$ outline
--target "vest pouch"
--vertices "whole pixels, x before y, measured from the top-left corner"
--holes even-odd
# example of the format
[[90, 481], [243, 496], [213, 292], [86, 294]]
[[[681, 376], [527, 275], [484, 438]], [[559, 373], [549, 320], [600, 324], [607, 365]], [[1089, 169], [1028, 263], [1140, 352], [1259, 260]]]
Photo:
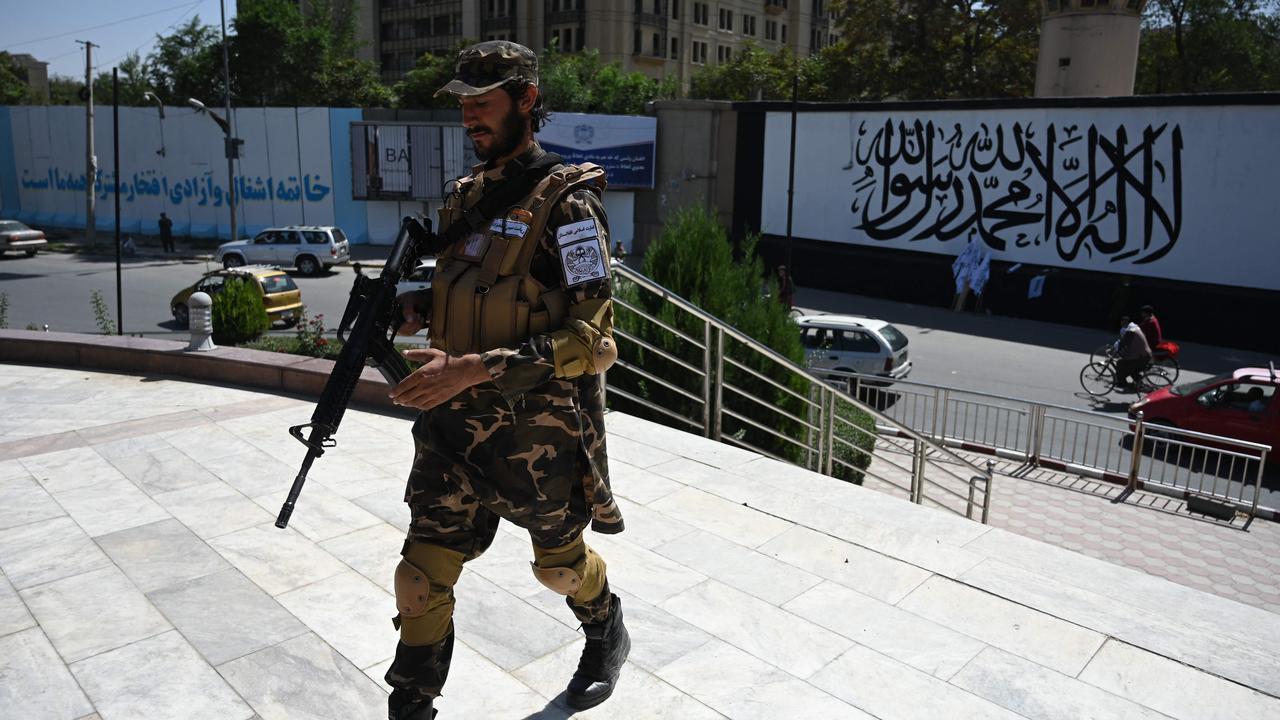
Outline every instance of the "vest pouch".
[[446, 352], [453, 350], [448, 338], [442, 334], [447, 328], [453, 287], [461, 276], [470, 267], [467, 263], [454, 260], [443, 260], [438, 266], [433, 278], [432, 289], [432, 298], [433, 302], [430, 332], [432, 346]]
[[546, 309], [535, 311], [530, 313], [529, 318], [529, 326], [530, 336], [548, 332], [550, 328], [549, 312]]
[[447, 352], [457, 355], [476, 352], [476, 325], [479, 319], [478, 306], [484, 296], [478, 296], [475, 290], [479, 274], [479, 267], [464, 263], [457, 263], [464, 268], [461, 274], [452, 282], [447, 291], [448, 295], [447, 307], [445, 311], [443, 330], [447, 346]]
[[477, 295], [477, 318], [479, 325], [479, 351], [485, 351], [497, 348], [516, 348], [528, 339], [528, 326], [529, 310], [528, 303], [518, 300], [519, 277], [501, 277], [484, 295]]

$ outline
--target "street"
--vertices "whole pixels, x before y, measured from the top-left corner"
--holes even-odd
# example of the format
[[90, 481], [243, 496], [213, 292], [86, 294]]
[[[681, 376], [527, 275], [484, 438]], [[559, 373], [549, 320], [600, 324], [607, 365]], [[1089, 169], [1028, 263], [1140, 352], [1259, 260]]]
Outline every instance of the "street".
[[[1113, 395], [1103, 401], [1087, 396], [1079, 386], [1078, 375], [1091, 350], [1111, 339], [1110, 332], [1010, 318], [963, 313], [848, 294], [799, 288], [796, 304], [806, 311], [868, 315], [894, 323], [909, 337], [913, 368], [910, 380], [1087, 410], [1121, 413], [1134, 396]], [[0, 258], [0, 292], [8, 295], [8, 327], [18, 329], [48, 325], [51, 331], [98, 333], [90, 297], [93, 290], [100, 291], [115, 321], [115, 269], [113, 257], [44, 253], [32, 258], [9, 255]], [[205, 262], [132, 258], [123, 261], [124, 333], [186, 335], [170, 316], [169, 299], [218, 264]], [[324, 314], [326, 328], [333, 331], [345, 307], [354, 274], [348, 265], [314, 278], [292, 272], [310, 316]], [[1266, 367], [1266, 357], [1228, 348], [1182, 343], [1180, 383], [1250, 365]], [[1168, 333], [1176, 340], [1177, 318], [1166, 318]]]

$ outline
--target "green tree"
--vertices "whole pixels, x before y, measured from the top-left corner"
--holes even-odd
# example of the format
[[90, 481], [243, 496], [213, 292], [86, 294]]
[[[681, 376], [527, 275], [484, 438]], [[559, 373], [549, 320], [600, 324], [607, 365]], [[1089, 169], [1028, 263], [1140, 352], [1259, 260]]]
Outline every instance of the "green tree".
[[9, 53], [0, 51], [0, 105], [15, 105], [34, 100], [34, 95], [28, 83], [28, 71], [15, 61]]
[[297, 3], [289, 0], [245, 0], [239, 4], [234, 35], [230, 40], [233, 88], [239, 103], [255, 105], [325, 105], [371, 107], [392, 105], [393, 95], [380, 81], [375, 64], [356, 58], [358, 47], [353, 4], [314, 0], [308, 3], [306, 14], [300, 11]]
[[157, 36], [157, 42], [145, 65], [150, 88], [168, 105], [185, 106], [189, 97], [208, 102], [223, 96], [220, 33], [212, 26], [202, 25], [198, 14], [167, 36]]
[[831, 51], [817, 55], [834, 67], [814, 69], [814, 75], [823, 78], [827, 99], [921, 99], [1031, 96], [1038, 48], [1040, 14], [1038, 0], [940, 0], [936, 2], [900, 2], [896, 0], [844, 0], [834, 8], [838, 13], [842, 39]]
[[689, 97], [741, 101], [790, 99], [792, 92], [792, 80], [800, 68], [795, 57], [788, 48], [772, 53], [752, 43], [748, 43], [737, 56], [733, 57], [729, 62], [707, 66], [691, 75]]
[[1153, 0], [1146, 5], [1135, 88], [1136, 93], [1177, 93], [1263, 91], [1280, 89], [1280, 3], [1275, 0]]
[[452, 50], [444, 54], [424, 53], [416, 61], [415, 68], [407, 73], [394, 87], [397, 107], [413, 109], [444, 108], [457, 108], [457, 99], [446, 94], [435, 98], [434, 93], [452, 79], [454, 71], [454, 60], [462, 49], [475, 41], [464, 39], [455, 44]]
[[79, 97], [80, 90], [83, 86], [83, 81], [75, 78], [55, 75], [49, 78], [50, 90], [50, 105], [73, 105], [82, 103]]
[[648, 101], [674, 98], [679, 95], [678, 83], [674, 78], [658, 79], [649, 78], [642, 73], [625, 71], [619, 62], [602, 64], [598, 51], [593, 49], [578, 53], [561, 53], [553, 49], [543, 53], [540, 63], [540, 86], [550, 111], [614, 114], [642, 114]]
[[[119, 102], [120, 106], [138, 106], [148, 104], [144, 97], [145, 92], [151, 91], [149, 65], [136, 53], [130, 53], [117, 67], [118, 71], [120, 96]], [[98, 74], [94, 81], [95, 104], [109, 105], [112, 101], [112, 75], [109, 70]], [[78, 93], [79, 85], [75, 85]]]

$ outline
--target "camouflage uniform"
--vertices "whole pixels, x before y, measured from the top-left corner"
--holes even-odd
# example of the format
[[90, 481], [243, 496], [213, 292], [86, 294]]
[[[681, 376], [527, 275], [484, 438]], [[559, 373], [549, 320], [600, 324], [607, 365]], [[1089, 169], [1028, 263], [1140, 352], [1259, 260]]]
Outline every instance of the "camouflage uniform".
[[[493, 541], [499, 521], [504, 518], [529, 531], [539, 567], [569, 567], [556, 558], [581, 541], [588, 523], [599, 532], [621, 532], [623, 522], [610, 492], [605, 445], [601, 375], [566, 367], [556, 342], [585, 342], [559, 328], [559, 333], [538, 333], [517, 347], [490, 348], [481, 353], [492, 380], [472, 387], [419, 417], [413, 429], [417, 453], [405, 492], [412, 518], [403, 554], [412, 561], [411, 548], [433, 547], [434, 558], [415, 563], [430, 579], [428, 596], [452, 608], [452, 588], [463, 563], [481, 555]], [[600, 281], [566, 288], [556, 242], [556, 228], [594, 217], [601, 235], [600, 247], [608, 249], [607, 220], [599, 199], [590, 190], [578, 190], [566, 195], [552, 208], [528, 273], [546, 288], [564, 288], [569, 301], [567, 324], [611, 339], [612, 319], [608, 274]], [[401, 645], [385, 680], [399, 691], [422, 697], [438, 696], [446, 678], [453, 640], [452, 623], [433, 626], [426, 644]], [[600, 557], [585, 547], [585, 557], [592, 570], [578, 573], [584, 578], [596, 577], [599, 589], [565, 598], [576, 617], [584, 624], [605, 622], [609, 614], [611, 596]], [[483, 171], [484, 193], [493, 192], [545, 154], [537, 145], [502, 167]], [[438, 558], [449, 558], [444, 569]]]

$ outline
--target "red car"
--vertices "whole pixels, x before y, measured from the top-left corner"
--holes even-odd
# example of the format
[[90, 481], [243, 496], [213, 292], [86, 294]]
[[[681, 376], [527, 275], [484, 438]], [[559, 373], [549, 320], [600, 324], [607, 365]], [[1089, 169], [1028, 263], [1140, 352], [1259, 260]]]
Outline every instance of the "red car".
[[1280, 392], [1280, 375], [1273, 365], [1269, 368], [1245, 368], [1204, 380], [1174, 386], [1154, 392], [1129, 407], [1129, 416], [1133, 419], [1140, 410], [1146, 423], [1171, 425], [1178, 428], [1228, 437], [1271, 446], [1268, 456], [1268, 464], [1280, 464], [1280, 400], [1275, 399]]

